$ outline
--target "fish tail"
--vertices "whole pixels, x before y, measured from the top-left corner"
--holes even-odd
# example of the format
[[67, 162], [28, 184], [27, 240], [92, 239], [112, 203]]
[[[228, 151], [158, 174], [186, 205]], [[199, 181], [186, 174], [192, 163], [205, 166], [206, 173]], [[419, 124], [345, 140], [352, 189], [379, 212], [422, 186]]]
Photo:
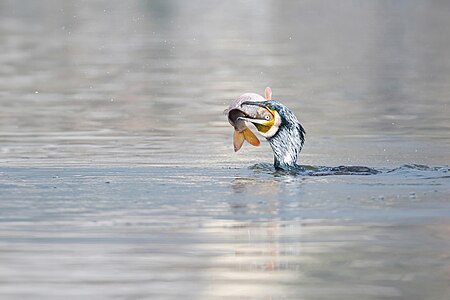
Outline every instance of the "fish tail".
[[235, 129], [233, 139], [234, 151], [236, 152], [242, 147], [245, 138], [243, 133], [236, 130]]
[[248, 128], [245, 128], [242, 132], [243, 135], [246, 141], [250, 143], [251, 145], [255, 146], [259, 146], [260, 144], [260, 142], [256, 135]]
[[254, 146], [259, 146], [260, 142], [256, 135], [248, 128], [246, 128], [241, 132], [235, 130], [233, 139], [234, 151], [237, 152], [242, 146], [245, 140], [249, 143]]

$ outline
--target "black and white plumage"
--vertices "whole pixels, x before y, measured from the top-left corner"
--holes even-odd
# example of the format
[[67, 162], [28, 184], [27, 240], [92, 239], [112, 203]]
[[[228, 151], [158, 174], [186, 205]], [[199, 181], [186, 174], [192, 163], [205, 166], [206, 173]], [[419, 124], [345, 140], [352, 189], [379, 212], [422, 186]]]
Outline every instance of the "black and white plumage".
[[290, 170], [298, 168], [296, 163], [299, 155], [303, 147], [305, 138], [305, 131], [304, 129], [293, 112], [284, 105], [274, 100], [267, 100], [269, 101], [243, 103], [250, 105], [256, 105], [267, 108], [274, 116], [274, 121], [270, 123], [264, 120], [245, 118], [242, 119], [253, 123], [261, 134], [268, 140], [273, 151], [274, 157], [274, 165], [276, 169]]
[[281, 117], [281, 123], [276, 133], [272, 136], [266, 138], [270, 144], [274, 154], [274, 164], [275, 168], [285, 169], [289, 169], [297, 167], [296, 163], [299, 155], [303, 147], [305, 138], [305, 131], [295, 115], [285, 106], [277, 101], [271, 100], [269, 105], [273, 106], [273, 107]]

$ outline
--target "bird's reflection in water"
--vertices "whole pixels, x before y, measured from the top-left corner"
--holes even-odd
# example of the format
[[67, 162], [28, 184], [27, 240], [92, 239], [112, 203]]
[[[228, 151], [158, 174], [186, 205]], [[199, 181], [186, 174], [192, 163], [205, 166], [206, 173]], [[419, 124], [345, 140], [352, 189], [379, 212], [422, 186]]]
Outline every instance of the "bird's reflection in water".
[[256, 195], [276, 195], [280, 188], [280, 182], [274, 179], [267, 179], [244, 177], [236, 177], [232, 182], [232, 188], [235, 193], [243, 193], [247, 192]]
[[276, 218], [279, 209], [278, 204], [278, 196], [281, 188], [280, 183], [275, 180], [267, 180], [244, 177], [240, 177], [232, 180], [232, 189], [235, 194], [240, 195], [228, 203], [231, 211], [234, 216], [239, 216], [248, 215], [253, 216], [257, 215], [268, 219]]
[[[236, 258], [240, 258], [241, 263], [239, 269], [247, 271], [275, 271], [279, 269], [280, 261], [279, 257], [280, 251], [279, 239], [282, 235], [280, 231], [280, 213], [282, 209], [279, 198], [282, 183], [280, 180], [270, 179], [242, 178], [240, 177], [233, 180], [232, 185], [233, 191], [237, 194], [245, 196], [239, 198], [240, 200], [230, 204], [230, 210], [236, 217], [236, 221], [241, 221], [237, 226], [238, 230], [237, 234], [241, 235], [243, 230], [247, 230], [247, 243], [236, 245], [235, 254]], [[244, 222], [242, 216], [250, 216]], [[252, 262], [247, 260], [253, 258]], [[259, 167], [265, 168], [265, 165]]]
[[298, 243], [282, 241], [285, 228], [278, 219], [274, 218], [269, 220], [247, 220], [231, 220], [222, 225], [222, 235], [226, 236], [231, 242], [221, 245], [223, 255], [215, 255], [213, 264], [221, 268], [210, 268], [205, 277], [213, 279], [209, 281], [208, 289], [202, 293], [202, 299], [223, 299], [227, 298], [246, 299], [270, 299], [281, 296], [287, 292], [293, 293], [298, 279], [294, 260], [298, 257], [293, 249], [299, 249]]

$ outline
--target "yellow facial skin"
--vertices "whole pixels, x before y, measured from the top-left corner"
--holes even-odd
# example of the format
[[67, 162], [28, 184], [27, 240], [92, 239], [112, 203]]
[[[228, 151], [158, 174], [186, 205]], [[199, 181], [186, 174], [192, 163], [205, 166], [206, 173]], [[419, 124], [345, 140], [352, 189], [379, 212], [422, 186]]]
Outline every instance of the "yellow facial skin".
[[261, 122], [255, 123], [254, 121], [254, 124], [259, 132], [260, 132], [260, 134], [267, 138], [269, 138], [273, 136], [277, 132], [279, 127], [281, 123], [281, 118], [277, 111], [268, 109], [274, 117], [272, 119], [266, 122]]
[[271, 120], [266, 122], [262, 124], [254, 124], [258, 131], [262, 133], [264, 133], [268, 132], [273, 125], [274, 125], [275, 119], [273, 119]]

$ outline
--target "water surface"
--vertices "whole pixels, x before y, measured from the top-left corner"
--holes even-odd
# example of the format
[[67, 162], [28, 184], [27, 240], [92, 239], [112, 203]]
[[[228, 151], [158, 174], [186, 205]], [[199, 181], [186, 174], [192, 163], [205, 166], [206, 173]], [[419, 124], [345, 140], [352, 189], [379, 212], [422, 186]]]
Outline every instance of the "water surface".
[[[0, 297], [7, 299], [339, 299], [445, 299], [450, 293], [450, 169], [450, 83], [450, 38], [441, 29], [450, 27], [449, 5], [441, 1], [313, 2], [233, 1], [46, 1], [5, 1], [0, 3], [0, 203]], [[308, 133], [299, 164], [310, 166], [362, 165], [378, 169], [381, 173], [365, 176], [309, 176], [279, 173], [271, 168], [272, 155], [267, 142], [256, 148], [247, 144], [237, 153], [233, 153], [232, 130], [222, 113], [230, 100], [247, 91], [262, 93], [266, 85], [271, 85], [275, 98], [294, 110]]]

